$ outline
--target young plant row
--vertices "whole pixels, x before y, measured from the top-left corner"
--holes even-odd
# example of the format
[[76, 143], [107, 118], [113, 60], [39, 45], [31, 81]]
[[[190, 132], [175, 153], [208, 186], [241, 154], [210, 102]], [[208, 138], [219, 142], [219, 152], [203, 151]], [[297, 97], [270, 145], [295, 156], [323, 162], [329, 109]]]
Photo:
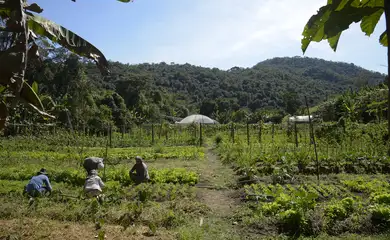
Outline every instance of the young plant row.
[[[171, 201], [177, 199], [186, 198], [193, 199], [195, 196], [195, 188], [185, 184], [162, 183], [148, 184], [141, 184], [136, 186], [126, 187], [117, 181], [108, 181], [104, 189], [105, 199], [111, 203], [117, 203], [134, 200], [140, 200], [140, 198], [144, 201], [148, 200], [161, 202], [164, 201]], [[83, 192], [81, 186], [68, 185], [70, 184], [53, 182], [52, 185], [53, 191], [50, 197], [54, 201], [63, 201], [69, 196], [83, 198]], [[0, 196], [21, 197], [23, 189], [27, 182], [23, 181], [4, 180], [0, 180]]]
[[[377, 156], [363, 156], [356, 154], [344, 155], [344, 154], [333, 158], [329, 157], [320, 157], [318, 161], [318, 170], [319, 174], [337, 174], [341, 173], [356, 174], [385, 174], [390, 173], [390, 159], [386, 156], [379, 157]], [[256, 163], [256, 169], [258, 174], [263, 175], [273, 175], [276, 169], [284, 168], [293, 174], [303, 174], [312, 175], [317, 174], [317, 163], [314, 156], [308, 156], [305, 158], [300, 158], [293, 155], [283, 157], [279, 160], [273, 163], [260, 160]]]
[[[314, 236], [323, 233], [337, 235], [348, 232], [351, 233], [365, 233], [370, 234], [383, 232], [390, 227], [390, 188], [389, 183], [376, 179], [363, 183], [361, 178], [356, 180], [343, 180], [340, 185], [329, 185], [310, 183], [298, 186], [284, 185], [253, 184], [245, 187], [245, 192], [247, 200], [255, 200], [246, 204], [244, 213], [238, 215], [240, 220], [255, 227], [263, 227], [272, 228], [276, 226], [275, 231], [285, 234], [297, 236], [301, 235]], [[360, 189], [356, 189], [357, 185], [362, 185]], [[365, 193], [362, 195], [357, 193]]]
[[342, 197], [349, 196], [350, 192], [345, 186], [341, 185], [326, 184], [322, 183], [319, 185], [313, 182], [309, 182], [301, 185], [296, 185], [288, 184], [284, 185], [276, 184], [266, 184], [262, 183], [247, 185], [244, 186], [245, 193], [245, 197], [247, 200], [272, 199], [276, 196], [281, 194], [285, 194], [290, 195], [298, 192], [302, 192], [305, 194], [310, 194], [315, 197], [316, 200], [320, 201], [328, 199], [335, 197]]
[[[174, 168], [172, 169], [157, 169], [159, 170], [151, 169], [149, 172], [151, 183], [167, 183], [182, 184], [195, 185], [198, 181], [199, 177], [197, 173], [192, 171], [188, 171], [183, 168]], [[73, 185], [80, 186], [84, 184], [86, 175], [85, 170], [81, 169], [63, 168], [59, 169], [53, 168], [47, 168], [49, 179], [54, 182], [61, 182]], [[2, 168], [0, 171], [0, 179], [4, 180], [27, 181], [36, 174], [35, 169], [18, 167], [19, 168]], [[129, 176], [129, 169], [121, 167], [122, 168], [111, 168], [106, 171], [106, 181], [116, 181], [125, 186], [132, 184], [132, 181]], [[100, 171], [100, 175], [104, 178], [104, 172]]]
[[19, 146], [24, 148], [24, 150], [34, 150], [34, 145], [30, 145], [26, 143], [40, 142], [48, 147], [76, 146], [95, 147], [105, 147], [108, 143], [113, 147], [147, 147], [156, 144], [162, 144], [167, 146], [186, 145], [195, 145], [197, 138], [193, 135], [200, 135], [195, 133], [196, 129], [191, 129], [188, 127], [180, 127], [175, 129], [171, 128], [160, 129], [155, 126], [154, 133], [154, 138], [151, 126], [149, 128], [141, 129], [142, 128], [129, 129], [125, 132], [112, 131], [111, 137], [108, 130], [97, 134], [89, 134], [81, 132], [70, 132], [63, 129], [58, 129], [55, 131], [25, 131], [9, 137], [6, 141], [10, 141], [18, 143]]
[[[253, 148], [240, 145], [227, 145], [219, 147], [219, 152], [222, 160], [227, 163], [230, 163], [237, 166], [240, 171], [244, 172], [251, 168], [254, 174], [261, 175], [273, 175], [278, 169], [284, 169], [291, 174], [306, 174], [311, 175], [317, 173], [317, 162], [314, 153], [310, 152], [305, 149], [298, 149], [287, 151], [287, 149], [275, 147], [273, 151], [262, 152], [257, 148]], [[318, 166], [319, 174], [336, 174], [340, 173], [361, 174], [367, 174], [390, 173], [390, 158], [387, 156], [370, 155], [365, 152], [341, 152], [332, 156], [328, 156], [325, 154], [318, 153]]]
[[[66, 150], [58, 152], [44, 151], [10, 151], [8, 150], [0, 151], [0, 158], [4, 162], [12, 162], [13, 164], [18, 161], [23, 162], [35, 162], [40, 161], [61, 163], [62, 162], [67, 162], [83, 160], [87, 156], [105, 156], [105, 149], [101, 148], [84, 149], [68, 148]], [[190, 160], [204, 159], [204, 149], [197, 147], [157, 147], [155, 148], [137, 148], [109, 149], [107, 156], [108, 159], [116, 161], [121, 160], [126, 160], [130, 159], [133, 160], [136, 156], [140, 156], [147, 160], [154, 159], [174, 159], [174, 158]]]
[[[205, 215], [209, 210], [206, 206], [195, 201], [192, 188], [184, 185], [162, 184], [142, 184], [133, 188], [123, 188], [108, 186], [104, 194], [104, 200], [101, 205], [94, 199], [85, 199], [82, 194], [76, 191], [80, 188], [67, 185], [57, 184], [53, 184], [54, 191], [50, 196], [43, 198], [36, 198], [32, 205], [29, 203], [28, 198], [21, 196], [20, 189], [17, 193], [10, 191], [6, 194], [0, 194], [0, 219], [16, 219], [25, 217], [32, 218], [44, 218], [50, 220], [80, 222], [91, 222], [98, 218], [104, 220], [104, 223], [121, 226], [125, 229], [134, 225], [138, 225], [148, 226], [153, 229], [162, 227], [165, 228], [173, 228], [184, 224]], [[12, 186], [13, 183], [0, 181], [0, 185], [3, 182], [5, 186]], [[61, 192], [65, 189], [65, 193]]]

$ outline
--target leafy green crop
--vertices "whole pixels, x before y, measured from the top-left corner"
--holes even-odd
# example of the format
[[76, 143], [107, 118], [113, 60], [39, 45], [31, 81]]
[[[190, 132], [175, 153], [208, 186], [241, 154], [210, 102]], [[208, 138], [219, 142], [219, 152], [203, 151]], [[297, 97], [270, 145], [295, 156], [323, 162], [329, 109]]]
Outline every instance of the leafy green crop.
[[[199, 176], [194, 172], [179, 168], [172, 169], [160, 169], [156, 170], [152, 169], [149, 172], [151, 183], [173, 183], [194, 185], [198, 182]], [[49, 178], [54, 182], [62, 182], [73, 185], [82, 186], [84, 183], [86, 175], [84, 169], [74, 169], [70, 168], [64, 169], [47, 168]], [[19, 168], [2, 168], [0, 171], [0, 179], [5, 180], [13, 180], [26, 181], [36, 174], [35, 173], [34, 169], [17, 167]], [[108, 170], [107, 171], [107, 181], [116, 181], [123, 185], [130, 185], [132, 182], [129, 176], [129, 169], [123, 168], [113, 168]]]

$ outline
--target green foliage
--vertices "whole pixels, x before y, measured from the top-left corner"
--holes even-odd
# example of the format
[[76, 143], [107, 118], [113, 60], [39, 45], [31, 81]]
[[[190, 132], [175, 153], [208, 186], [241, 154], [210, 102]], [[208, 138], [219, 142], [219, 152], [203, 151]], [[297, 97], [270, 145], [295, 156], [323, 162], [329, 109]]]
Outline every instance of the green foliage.
[[388, 226], [390, 219], [390, 207], [382, 205], [375, 205], [371, 210], [372, 215], [371, 219], [375, 225], [378, 225], [384, 227]]
[[343, 199], [338, 203], [332, 204], [327, 206], [325, 210], [325, 216], [331, 220], [331, 221], [338, 220], [343, 220], [348, 217], [352, 213], [353, 209], [354, 201], [350, 196], [349, 198], [345, 198]]
[[59, 117], [60, 124], [68, 126], [68, 116], [62, 112], [68, 109], [71, 114], [71, 121], [74, 128], [81, 129], [86, 125], [94, 133], [105, 130], [109, 124], [113, 124], [121, 131], [124, 125], [161, 122], [164, 118], [168, 120], [172, 117], [184, 118], [190, 113], [202, 113], [214, 118], [221, 123], [228, 123], [232, 121], [257, 123], [264, 116], [264, 121], [280, 122], [286, 112], [293, 113], [299, 107], [304, 95], [308, 96], [311, 105], [321, 102], [327, 94], [337, 94], [351, 87], [360, 87], [357, 82], [362, 81], [370, 85], [375, 84], [384, 79], [381, 74], [373, 73], [349, 64], [329, 62], [324, 60], [298, 57], [292, 58], [276, 58], [264, 61], [249, 69], [238, 69], [226, 71], [197, 67], [189, 65], [168, 65], [164, 63], [156, 64], [125, 65], [117, 62], [111, 62], [111, 75], [103, 79], [94, 65], [85, 63], [72, 56], [63, 53], [61, 48], [51, 52], [41, 69], [29, 68], [26, 74], [28, 78], [38, 81], [40, 93], [51, 96], [57, 105], [56, 110], [51, 113]]
[[328, 1], [327, 4], [319, 9], [317, 14], [312, 16], [309, 20], [303, 31], [302, 48], [303, 52], [305, 52], [311, 41], [319, 42], [327, 39], [333, 51], [337, 49], [337, 45], [341, 34], [344, 30], [348, 29], [351, 24], [355, 22], [356, 23], [361, 21], [361, 30], [368, 36], [372, 34], [380, 18], [384, 11], [384, 0], [375, 1], [377, 0], [358, 1], [352, 0], [345, 0], [341, 1]]
[[359, 177], [352, 180], [343, 180], [340, 182], [351, 190], [351, 191], [361, 193], [369, 193], [378, 192], [389, 189], [390, 187], [389, 183], [385, 181], [383, 181], [376, 179], [371, 180], [360, 177]]
[[372, 201], [375, 203], [380, 204], [390, 205], [390, 194], [384, 193], [386, 194], [379, 194], [375, 196], [374, 197]]
[[195, 185], [198, 181], [199, 177], [197, 173], [193, 172], [190, 172], [183, 168], [183, 169], [176, 168], [174, 169], [165, 169], [157, 171], [151, 171], [150, 174], [151, 182], [166, 183], [184, 183], [192, 185]]
[[[13, 106], [22, 98], [23, 103], [42, 116], [53, 118], [50, 114], [46, 113], [37, 94], [38, 88], [35, 82], [31, 88], [26, 79], [26, 69], [27, 63], [31, 66], [38, 67], [41, 63], [38, 50], [40, 43], [44, 42], [48, 45], [58, 44], [79, 55], [95, 61], [103, 74], [109, 73], [108, 67], [108, 63], [104, 55], [94, 46], [87, 41], [71, 31], [53, 22], [35, 14], [44, 11], [35, 3], [30, 5], [25, 1], [16, 1], [11, 3], [2, 2], [1, 19], [0, 27], [6, 29], [6, 32], [2, 33], [2, 38], [4, 38], [4, 43], [0, 50], [0, 84], [6, 88], [8, 92], [16, 96], [16, 102], [12, 103]], [[3, 103], [3, 108], [0, 109], [2, 118], [8, 115], [7, 107]], [[0, 123], [0, 129], [4, 129], [4, 123]], [[43, 39], [50, 39], [50, 44]], [[13, 24], [17, 21], [17, 25]], [[39, 40], [37, 36], [40, 36]]]
[[89, 58], [95, 61], [103, 73], [108, 73], [108, 64], [106, 59], [102, 53], [94, 46], [84, 39], [79, 36], [73, 32], [55, 23], [40, 16], [30, 13], [27, 17], [28, 28], [32, 31], [41, 36], [46, 37], [52, 41], [61, 45], [67, 49], [79, 55], [84, 57]]
[[218, 147], [223, 141], [223, 137], [221, 135], [217, 135], [215, 138], [215, 143]]
[[297, 210], [289, 209], [279, 214], [279, 223], [282, 230], [284, 232], [288, 234], [294, 235], [298, 235], [303, 232], [305, 225], [306, 222], [301, 212]]
[[380, 122], [386, 119], [387, 103], [387, 86], [383, 85], [372, 87], [365, 87], [359, 91], [356, 92], [348, 91], [344, 93], [336, 98], [321, 104], [319, 106], [314, 113], [319, 115], [325, 121], [337, 121], [341, 118], [347, 119], [354, 122], [361, 122], [365, 123], [374, 122]]
[[[199, 177], [197, 173], [180, 168], [175, 168], [169, 169], [150, 170], [149, 173], [151, 179], [151, 183], [173, 183], [195, 185], [198, 181]], [[82, 186], [85, 181], [85, 169], [74, 169], [70, 168], [66, 169], [63, 168], [59, 169], [47, 167], [51, 181], [65, 183], [78, 186]], [[36, 170], [30, 167], [19, 167], [15, 168], [10, 167], [0, 170], [0, 180], [11, 180], [26, 181], [36, 174]], [[107, 177], [108, 181], [117, 181], [124, 185], [133, 184], [128, 173], [130, 168], [111, 168], [107, 170]]]

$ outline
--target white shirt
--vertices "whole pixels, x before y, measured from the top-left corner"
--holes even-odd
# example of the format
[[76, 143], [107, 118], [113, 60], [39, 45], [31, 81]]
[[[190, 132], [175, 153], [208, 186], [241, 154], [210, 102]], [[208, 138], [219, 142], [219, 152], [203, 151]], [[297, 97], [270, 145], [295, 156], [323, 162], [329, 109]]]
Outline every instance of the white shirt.
[[87, 192], [93, 190], [97, 190], [101, 192], [103, 187], [104, 187], [104, 184], [100, 177], [98, 175], [94, 175], [92, 176], [88, 176], [85, 182], [84, 189]]

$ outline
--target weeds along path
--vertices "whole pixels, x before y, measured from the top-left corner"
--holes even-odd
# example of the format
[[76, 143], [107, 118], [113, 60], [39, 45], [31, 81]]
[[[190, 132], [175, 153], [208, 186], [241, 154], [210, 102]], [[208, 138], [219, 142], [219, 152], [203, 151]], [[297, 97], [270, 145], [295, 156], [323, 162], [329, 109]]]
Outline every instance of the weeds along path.
[[[45, 219], [27, 218], [21, 219], [0, 220], [0, 239], [51, 239], [55, 240], [60, 239], [96, 239], [97, 232], [94, 225], [89, 223], [79, 223], [65, 222]], [[146, 226], [130, 227], [124, 231], [122, 226], [105, 225], [104, 229], [107, 235], [106, 240], [112, 240], [110, 239], [120, 240], [124, 239], [128, 240], [151, 239], [149, 240], [157, 239], [172, 240], [176, 237], [171, 233], [164, 230], [159, 231], [159, 236], [148, 236], [144, 234], [149, 230]]]
[[232, 169], [225, 165], [224, 166], [215, 153], [213, 153], [211, 149], [207, 149], [205, 160], [199, 168], [201, 171], [200, 180], [196, 187], [198, 188], [197, 193], [199, 200], [207, 205], [212, 211], [212, 215], [216, 217], [223, 217], [225, 218], [231, 216], [239, 203], [239, 199], [236, 192], [232, 187], [236, 182], [236, 177]]

